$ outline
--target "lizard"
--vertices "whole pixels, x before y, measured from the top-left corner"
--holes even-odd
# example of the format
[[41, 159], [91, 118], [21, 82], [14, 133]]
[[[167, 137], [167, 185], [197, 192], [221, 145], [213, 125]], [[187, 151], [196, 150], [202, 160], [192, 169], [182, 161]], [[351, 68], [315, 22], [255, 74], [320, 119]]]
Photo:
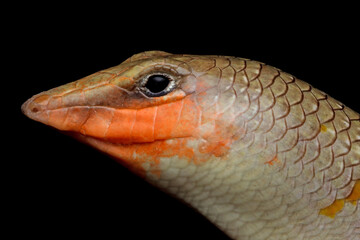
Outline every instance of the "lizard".
[[360, 234], [360, 116], [345, 105], [307, 83], [279, 69], [257, 61], [229, 56], [174, 54], [161, 51], [146, 51], [132, 56], [119, 65], [103, 70], [81, 79], [34, 95], [22, 105], [22, 112], [30, 118], [60, 130], [108, 155], [137, 175], [155, 186], [190, 205], [207, 218], [232, 239], [252, 240], [271, 239], [293, 239], [297, 240], [314, 239], [340, 239], [359, 240]]

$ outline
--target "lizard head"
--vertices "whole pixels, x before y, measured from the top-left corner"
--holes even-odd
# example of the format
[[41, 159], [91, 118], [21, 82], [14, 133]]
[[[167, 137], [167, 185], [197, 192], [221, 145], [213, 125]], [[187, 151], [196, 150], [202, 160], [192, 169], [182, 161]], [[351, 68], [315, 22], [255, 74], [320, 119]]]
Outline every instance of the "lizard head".
[[[156, 180], [163, 176], [174, 177], [181, 166], [195, 166], [203, 164], [212, 159], [225, 158], [235, 138], [239, 136], [238, 128], [234, 127], [233, 122], [240, 109], [227, 110], [233, 108], [232, 104], [236, 96], [231, 78], [232, 68], [228, 77], [219, 67], [215, 66], [215, 60], [209, 57], [186, 55], [175, 55], [159, 51], [152, 51], [136, 54], [119, 65], [93, 74], [77, 81], [37, 94], [23, 104], [22, 111], [30, 118], [68, 133], [74, 137], [113, 157], [138, 175]], [[225, 67], [227, 59], [223, 59]], [[178, 169], [173, 168], [174, 163]]]

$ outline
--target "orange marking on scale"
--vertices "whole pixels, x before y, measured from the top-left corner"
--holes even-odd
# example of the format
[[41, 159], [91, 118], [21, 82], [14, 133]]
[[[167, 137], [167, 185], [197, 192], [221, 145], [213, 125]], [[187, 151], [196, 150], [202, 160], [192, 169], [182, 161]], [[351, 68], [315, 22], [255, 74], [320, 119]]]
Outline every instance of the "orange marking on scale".
[[225, 140], [220, 140], [220, 141], [216, 143], [214, 142], [210, 144], [206, 144], [201, 150], [202, 153], [210, 153], [217, 157], [219, 157], [225, 154], [230, 148], [231, 139], [223, 139]]
[[321, 214], [327, 216], [331, 218], [335, 218], [336, 214], [342, 210], [346, 202], [348, 202], [351, 204], [356, 205], [358, 201], [360, 198], [360, 180], [357, 180], [350, 195], [347, 198], [343, 199], [338, 199], [336, 200], [329, 206], [320, 210], [319, 214]]
[[[225, 124], [221, 121], [217, 121], [215, 120], [213, 129], [209, 129], [209, 131], [203, 133], [203, 138], [207, 140], [200, 145], [199, 152], [204, 153], [211, 154], [217, 157], [220, 157], [226, 154], [231, 148], [231, 144], [240, 137], [239, 134], [234, 135], [235, 130], [231, 123], [226, 123], [230, 125], [225, 128], [226, 124]], [[216, 117], [221, 118], [221, 113]], [[213, 118], [216, 119], [215, 115]]]
[[343, 209], [345, 202], [345, 200], [343, 199], [337, 199], [329, 206], [325, 208], [320, 210], [319, 214], [327, 216], [331, 218], [335, 218], [336, 214]]
[[186, 158], [190, 161], [194, 156], [194, 152], [192, 148], [186, 146], [187, 139], [172, 139], [174, 140], [162, 141], [157, 141], [149, 143], [140, 143], [127, 145], [119, 144], [109, 144], [105, 142], [101, 143], [104, 151], [109, 154], [113, 156], [118, 156], [116, 160], [129, 168], [134, 172], [139, 175], [145, 177], [146, 171], [144, 168], [144, 163], [150, 163], [150, 172], [160, 177], [161, 171], [158, 166], [161, 158], [178, 156], [181, 157]]
[[327, 127], [325, 125], [321, 124], [321, 132], [326, 132], [327, 131]]
[[360, 180], [357, 180], [353, 188], [352, 192], [346, 199], [346, 200], [351, 201], [356, 201], [360, 199]]
[[273, 162], [280, 163], [280, 161], [277, 157], [276, 155], [274, 158], [270, 160], [265, 162], [265, 164], [268, 164], [272, 166], [272, 165], [275, 163]]

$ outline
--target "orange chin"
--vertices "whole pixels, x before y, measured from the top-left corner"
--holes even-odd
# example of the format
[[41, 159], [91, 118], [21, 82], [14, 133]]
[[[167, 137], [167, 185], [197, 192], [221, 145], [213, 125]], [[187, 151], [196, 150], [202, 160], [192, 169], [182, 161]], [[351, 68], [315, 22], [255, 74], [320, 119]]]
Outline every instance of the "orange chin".
[[[165, 140], [158, 140], [153, 142], [124, 144], [122, 143], [114, 143], [99, 139], [75, 133], [73, 136], [77, 139], [92, 146], [97, 149], [107, 154], [121, 164], [128, 168], [133, 172], [141, 177], [145, 177], [147, 172], [149, 172], [159, 177], [161, 174], [161, 169], [159, 168], [160, 158], [168, 158], [176, 156], [180, 158], [184, 158], [191, 162], [195, 155], [193, 148], [187, 146], [187, 142], [192, 138], [180, 138]], [[143, 167], [146, 162], [149, 168]]]

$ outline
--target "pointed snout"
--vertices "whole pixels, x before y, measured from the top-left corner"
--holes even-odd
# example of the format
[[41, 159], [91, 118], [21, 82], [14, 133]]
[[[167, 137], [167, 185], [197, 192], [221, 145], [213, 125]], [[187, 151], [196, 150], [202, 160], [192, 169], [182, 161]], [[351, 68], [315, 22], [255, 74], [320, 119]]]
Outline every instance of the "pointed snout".
[[46, 112], [49, 101], [49, 96], [46, 94], [41, 93], [32, 97], [22, 104], [21, 109], [22, 112], [28, 117], [33, 120], [41, 122], [45, 124], [48, 124], [48, 119], [47, 112]]
[[122, 108], [126, 108], [126, 104], [133, 104], [133, 101], [129, 101], [131, 94], [127, 89], [133, 87], [133, 82], [132, 78], [124, 77], [105, 72], [99, 72], [74, 82], [63, 85], [38, 94], [32, 97], [24, 103], [21, 107], [22, 112], [31, 119], [50, 126], [62, 131], [70, 131], [92, 136], [97, 137], [103, 137], [108, 131], [109, 122], [113, 117], [115, 109]]
[[125, 85], [132, 85], [132, 81], [108, 72], [100, 71], [77, 81], [68, 83], [64, 85], [42, 92], [28, 99], [21, 107], [22, 112], [28, 117], [36, 121], [59, 128], [60, 123], [68, 114], [68, 108], [76, 107], [101, 106], [108, 106], [112, 104], [121, 105], [126, 97], [126, 90], [122, 87]]

